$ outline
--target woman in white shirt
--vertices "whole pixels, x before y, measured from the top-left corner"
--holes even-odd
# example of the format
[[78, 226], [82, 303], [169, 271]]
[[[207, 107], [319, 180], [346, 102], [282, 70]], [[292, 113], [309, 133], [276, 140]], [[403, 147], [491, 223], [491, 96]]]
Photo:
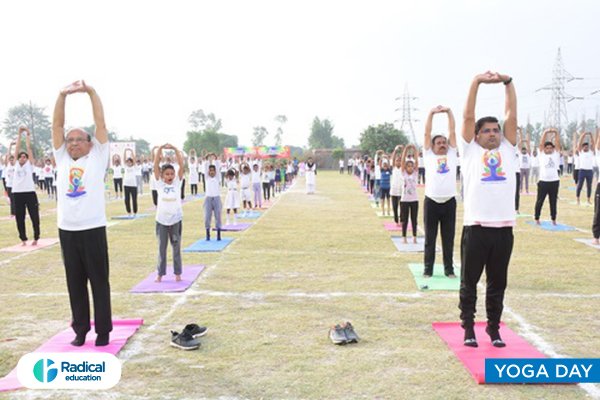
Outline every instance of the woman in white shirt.
[[197, 154], [195, 149], [191, 149], [189, 153], [188, 165], [189, 171], [189, 176], [191, 195], [195, 197], [198, 193], [198, 189], [199, 177], [198, 171]]
[[404, 186], [404, 181], [402, 173], [402, 162], [401, 155], [403, 151], [403, 145], [397, 145], [394, 150], [392, 154], [392, 158], [393, 166], [391, 178], [390, 189], [390, 193], [392, 201], [392, 206], [394, 218], [397, 227], [401, 226], [399, 219], [399, 209], [401, 197]]
[[[593, 169], [595, 154], [594, 145], [594, 138], [590, 131], [580, 135], [578, 146], [579, 152], [578, 151], [579, 159], [579, 169], [576, 192], [577, 202], [578, 206], [580, 203], [580, 196], [584, 182], [586, 183], [587, 195], [587, 200], [588, 204], [591, 204], [591, 188], [593, 176]], [[590, 137], [589, 142], [583, 142], [588, 135]]]
[[123, 169], [121, 164], [120, 155], [113, 155], [113, 179], [115, 194], [115, 198], [123, 198]]
[[[137, 185], [135, 159], [135, 155], [132, 149], [125, 149], [124, 157], [126, 164], [124, 170], [124, 177], [123, 179], [125, 195], [125, 204], [127, 213], [131, 217], [136, 217], [138, 209], [137, 196], [138, 196], [137, 189]], [[132, 210], [131, 203], [134, 205]], [[128, 156], [128, 151], [131, 155]]]

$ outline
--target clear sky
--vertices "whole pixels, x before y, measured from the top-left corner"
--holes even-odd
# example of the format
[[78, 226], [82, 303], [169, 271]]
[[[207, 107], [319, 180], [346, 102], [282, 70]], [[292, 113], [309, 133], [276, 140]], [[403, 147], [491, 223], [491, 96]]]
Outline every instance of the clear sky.
[[[2, 120], [11, 106], [30, 100], [46, 108], [49, 116], [60, 87], [80, 78], [95, 86], [104, 103], [108, 127], [123, 136], [141, 136], [156, 145], [168, 140], [179, 147], [185, 139], [190, 111], [201, 108], [223, 119], [223, 132], [238, 135], [241, 144], [249, 145], [253, 126], [265, 125], [273, 137], [276, 114], [286, 114], [289, 120], [284, 129], [284, 144], [306, 145], [313, 116], [332, 119], [336, 135], [343, 137], [348, 145], [358, 144], [359, 133], [369, 125], [400, 119], [396, 97], [401, 96], [406, 83], [415, 97], [416, 132], [420, 137], [427, 110], [439, 104], [452, 107], [459, 124], [468, 85], [474, 75], [489, 69], [513, 76], [518, 96], [520, 123], [525, 123], [528, 115], [532, 121], [542, 121], [549, 107], [550, 93], [534, 91], [550, 83], [557, 49], [561, 47], [566, 70], [587, 79], [568, 86], [569, 93], [587, 98], [569, 103], [569, 119], [595, 118], [600, 102], [600, 94], [586, 96], [600, 87], [600, 47], [597, 43], [600, 1], [544, 1], [484, 0], [428, 1], [117, 1], [0, 1], [0, 30], [2, 58], [0, 73], [0, 116]], [[503, 115], [503, 88], [496, 86], [481, 89], [478, 114]], [[81, 95], [68, 100], [67, 125], [88, 125], [93, 123], [88, 99]], [[445, 122], [441, 117], [434, 130], [445, 131]]]

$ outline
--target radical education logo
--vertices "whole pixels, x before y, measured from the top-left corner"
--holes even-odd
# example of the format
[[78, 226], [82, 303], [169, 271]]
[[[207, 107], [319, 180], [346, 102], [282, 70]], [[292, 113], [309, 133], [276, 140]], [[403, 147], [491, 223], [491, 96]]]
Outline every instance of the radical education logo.
[[41, 359], [34, 365], [33, 372], [34, 376], [38, 381], [43, 383], [48, 382], [52, 382], [56, 377], [58, 373], [57, 368], [50, 368], [54, 363], [54, 361], [50, 359]]
[[121, 365], [119, 361], [114, 355], [107, 353], [29, 353], [21, 358], [17, 367], [17, 377], [22, 385], [31, 389], [78, 389], [99, 390], [108, 389], [114, 386], [119, 382], [121, 375]]

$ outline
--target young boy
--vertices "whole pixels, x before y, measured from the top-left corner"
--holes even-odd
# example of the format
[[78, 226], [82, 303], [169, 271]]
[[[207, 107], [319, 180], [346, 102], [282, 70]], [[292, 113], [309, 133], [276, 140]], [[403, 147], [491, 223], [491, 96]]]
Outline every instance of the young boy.
[[175, 150], [179, 168], [177, 174], [174, 166], [170, 164], [166, 164], [160, 167], [160, 157], [155, 157], [153, 173], [156, 181], [155, 186], [158, 196], [156, 214], [156, 235], [159, 242], [158, 263], [157, 268], [158, 272], [155, 282], [161, 282], [163, 276], [166, 275], [166, 261], [167, 245], [170, 240], [172, 248], [174, 273], [176, 277], [176, 281], [181, 281], [182, 268], [181, 247], [182, 221], [183, 213], [180, 192], [184, 170], [183, 159], [180, 152], [173, 146], [169, 144], [165, 144], [158, 149], [158, 156], [162, 153], [163, 149]]
[[220, 190], [221, 184], [220, 179], [221, 175], [217, 172], [220, 170], [220, 162], [215, 153], [208, 154], [204, 172], [205, 176], [206, 197], [204, 202], [205, 216], [206, 240], [209, 241], [210, 237], [211, 222], [212, 216], [214, 213], [216, 223], [217, 235], [217, 240], [221, 241], [221, 219], [222, 205], [220, 195]]

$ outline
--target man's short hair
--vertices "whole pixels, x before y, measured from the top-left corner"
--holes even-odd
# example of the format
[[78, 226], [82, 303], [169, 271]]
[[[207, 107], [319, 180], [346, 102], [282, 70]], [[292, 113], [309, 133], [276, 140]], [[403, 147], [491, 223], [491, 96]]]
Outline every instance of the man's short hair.
[[29, 157], [27, 152], [21, 151], [20, 153], [19, 151], [18, 158], [19, 158], [23, 155], [28, 159]]
[[431, 145], [433, 146], [435, 143], [436, 139], [440, 138], [441, 137], [445, 139], [447, 138], [444, 135], [438, 134], [439, 135], [435, 135], [431, 140]]
[[492, 116], [488, 116], [486, 117], [481, 118], [476, 122], [475, 129], [475, 134], [477, 135], [485, 123], [497, 123], [499, 127], [501, 127], [497, 118]]
[[544, 147], [549, 146], [551, 146], [553, 148], [555, 147], [554, 143], [550, 141], [546, 141], [544, 144]]
[[173, 165], [169, 164], [164, 164], [161, 168], [161, 174], [165, 172], [167, 170], [171, 170], [175, 171], [175, 169]]
[[216, 166], [214, 165], [209, 165], [209, 170], [211, 170], [211, 169], [216, 171]]

